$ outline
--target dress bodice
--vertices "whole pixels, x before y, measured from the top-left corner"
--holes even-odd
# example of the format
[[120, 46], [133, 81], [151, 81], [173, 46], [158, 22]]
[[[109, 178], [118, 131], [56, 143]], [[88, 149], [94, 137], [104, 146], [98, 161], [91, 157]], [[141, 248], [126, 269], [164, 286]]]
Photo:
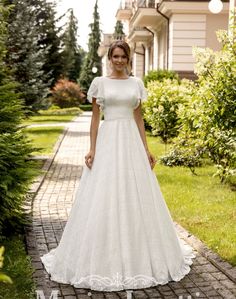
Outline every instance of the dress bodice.
[[133, 118], [133, 110], [138, 107], [140, 100], [143, 101], [147, 99], [147, 93], [144, 87], [142, 80], [136, 77], [130, 77], [127, 79], [113, 79], [106, 77], [97, 77], [92, 81], [87, 95], [89, 100], [92, 104], [92, 99], [96, 97], [96, 101], [99, 105], [104, 114], [104, 119], [107, 120], [125, 118]]

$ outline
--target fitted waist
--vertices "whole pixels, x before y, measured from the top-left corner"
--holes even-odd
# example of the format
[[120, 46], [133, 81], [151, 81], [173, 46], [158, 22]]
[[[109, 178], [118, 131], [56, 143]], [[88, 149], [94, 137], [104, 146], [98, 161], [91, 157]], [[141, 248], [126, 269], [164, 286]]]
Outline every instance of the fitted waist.
[[133, 110], [131, 109], [120, 109], [114, 110], [114, 109], [112, 110], [108, 110], [104, 111], [104, 120], [110, 120], [127, 119], [134, 119]]
[[120, 120], [127, 120], [134, 119], [134, 117], [118, 117], [112, 116], [114, 117], [108, 116], [110, 117], [104, 117], [104, 121]]

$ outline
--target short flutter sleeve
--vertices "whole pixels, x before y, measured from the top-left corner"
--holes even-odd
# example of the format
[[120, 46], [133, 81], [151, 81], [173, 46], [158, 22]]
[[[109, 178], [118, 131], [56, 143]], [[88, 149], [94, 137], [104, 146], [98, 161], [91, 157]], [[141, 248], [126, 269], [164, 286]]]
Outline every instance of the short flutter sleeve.
[[135, 109], [139, 106], [140, 100], [141, 102], [142, 103], [147, 100], [147, 96], [148, 97], [147, 91], [144, 85], [142, 80], [140, 78], [136, 78], [137, 86], [137, 99], [134, 109]]
[[95, 77], [91, 83], [91, 84], [87, 93], [87, 98], [90, 103], [92, 103], [92, 99], [95, 98], [96, 98], [96, 103], [100, 106], [103, 111], [104, 107], [104, 99], [105, 101], [104, 94], [104, 90], [103, 85], [101, 81], [101, 77]]

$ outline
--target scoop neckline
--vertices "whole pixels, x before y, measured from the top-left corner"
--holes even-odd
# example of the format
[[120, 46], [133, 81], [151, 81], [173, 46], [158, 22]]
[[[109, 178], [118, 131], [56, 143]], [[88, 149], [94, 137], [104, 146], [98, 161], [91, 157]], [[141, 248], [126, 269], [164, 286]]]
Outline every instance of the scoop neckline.
[[121, 81], [128, 80], [131, 78], [129, 77], [124, 79], [112, 78], [111, 78], [107, 76], [104, 77], [111, 80], [120, 80]]

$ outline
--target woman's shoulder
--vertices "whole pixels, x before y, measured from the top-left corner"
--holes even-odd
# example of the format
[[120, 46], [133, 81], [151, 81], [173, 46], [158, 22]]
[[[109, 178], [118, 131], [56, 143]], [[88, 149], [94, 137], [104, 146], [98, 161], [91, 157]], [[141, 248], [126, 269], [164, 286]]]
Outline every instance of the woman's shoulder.
[[93, 82], [97, 82], [99, 81], [104, 77], [102, 76], [96, 76], [98, 77], [94, 77]]
[[130, 76], [131, 80], [132, 80], [138, 83], [143, 83], [142, 79], [140, 77], [134, 76]]

